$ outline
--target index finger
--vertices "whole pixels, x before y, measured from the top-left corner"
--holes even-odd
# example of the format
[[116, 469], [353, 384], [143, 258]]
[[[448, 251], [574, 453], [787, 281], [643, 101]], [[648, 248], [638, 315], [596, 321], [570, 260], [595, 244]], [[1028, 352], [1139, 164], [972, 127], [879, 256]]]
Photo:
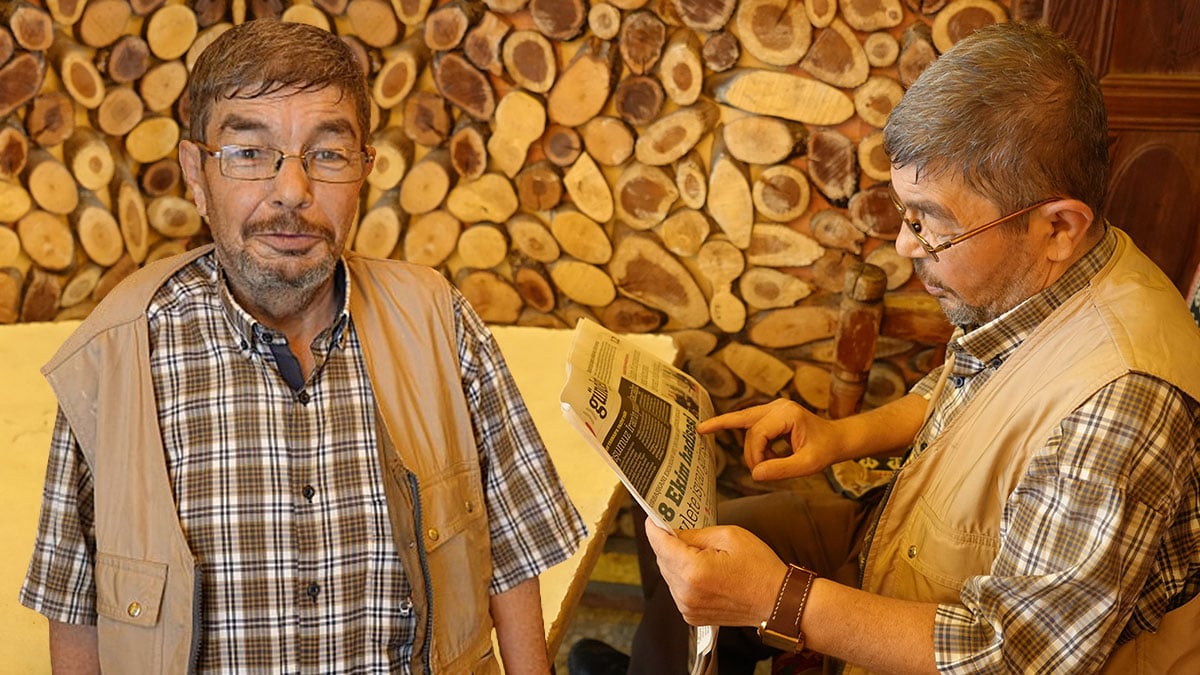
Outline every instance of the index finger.
[[701, 422], [697, 427], [697, 433], [706, 434], [729, 429], [745, 429], [750, 427], [767, 413], [763, 406], [755, 406], [753, 407], [727, 413], [710, 418]]

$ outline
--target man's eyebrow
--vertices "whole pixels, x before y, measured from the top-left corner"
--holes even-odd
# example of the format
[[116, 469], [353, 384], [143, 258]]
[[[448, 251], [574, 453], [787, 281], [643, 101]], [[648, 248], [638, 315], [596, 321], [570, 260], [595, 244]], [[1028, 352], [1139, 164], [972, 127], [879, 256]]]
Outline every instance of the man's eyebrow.
[[349, 136], [357, 139], [357, 134], [354, 127], [348, 119], [341, 118], [323, 120], [318, 123], [312, 135], [317, 137], [324, 136]]
[[264, 122], [250, 118], [235, 114], [230, 114], [223, 118], [218, 125], [218, 130], [241, 131], [259, 131], [266, 130], [267, 126]]
[[909, 209], [931, 216], [940, 220], [956, 221], [954, 215], [947, 209], [939, 203], [923, 199], [915, 199], [908, 202], [904, 202], [904, 206]]

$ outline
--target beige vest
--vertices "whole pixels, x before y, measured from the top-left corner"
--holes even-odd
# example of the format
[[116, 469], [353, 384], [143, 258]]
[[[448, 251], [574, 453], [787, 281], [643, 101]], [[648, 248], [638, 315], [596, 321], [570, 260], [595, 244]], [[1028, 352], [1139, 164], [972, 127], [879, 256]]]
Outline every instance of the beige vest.
[[[1034, 450], [1042, 446], [1054, 426], [1106, 384], [1128, 372], [1143, 372], [1173, 383], [1193, 399], [1200, 399], [1200, 370], [1195, 359], [1200, 352], [1200, 334], [1170, 281], [1119, 230], [1115, 255], [1091, 283], [1048, 317], [923, 453], [910, 460], [899, 472], [877, 524], [864, 568], [863, 589], [888, 596], [928, 602], [959, 603], [961, 586], [968, 577], [988, 574], [999, 547], [1002, 508], [1024, 475]], [[1112, 672], [1133, 672], [1116, 666], [1139, 654], [1153, 654], [1158, 661], [1152, 672], [1168, 672], [1167, 664], [1189, 664], [1190, 672], [1200, 672], [1200, 598], [1166, 615], [1157, 633], [1144, 632], [1112, 654]], [[932, 396], [937, 401], [945, 377]]]
[[[450, 297], [446, 284], [431, 269], [346, 255], [352, 319], [361, 340], [377, 408], [382, 472], [394, 538], [412, 587], [417, 631], [412, 667], [430, 672], [499, 672], [492, 653], [488, 587], [491, 577], [490, 546], [477, 451], [461, 386]], [[111, 673], [190, 673], [204, 634], [197, 600], [202, 580], [178, 520], [167, 471], [148, 361], [149, 345], [145, 310], [152, 295], [170, 275], [209, 250], [210, 246], [149, 265], [133, 275], [92, 312], [43, 370], [79, 442], [95, 480], [95, 570], [101, 667]]]

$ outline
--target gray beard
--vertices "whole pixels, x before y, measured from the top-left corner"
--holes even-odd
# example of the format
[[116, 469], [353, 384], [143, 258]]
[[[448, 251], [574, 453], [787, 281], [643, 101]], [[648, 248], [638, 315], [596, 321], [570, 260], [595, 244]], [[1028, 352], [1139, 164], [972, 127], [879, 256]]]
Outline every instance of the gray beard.
[[[244, 296], [246, 302], [252, 303], [271, 318], [285, 318], [301, 312], [309, 306], [334, 273], [337, 262], [336, 256], [331, 255], [296, 276], [287, 276], [280, 270], [258, 264], [245, 249], [230, 250], [217, 242], [218, 258], [225, 270], [226, 276], [236, 283], [237, 288]], [[303, 220], [294, 216], [283, 216], [264, 223], [248, 224], [243, 231], [247, 235], [262, 231], [273, 231], [317, 233], [324, 237], [332, 250], [334, 242], [317, 228], [306, 224]]]

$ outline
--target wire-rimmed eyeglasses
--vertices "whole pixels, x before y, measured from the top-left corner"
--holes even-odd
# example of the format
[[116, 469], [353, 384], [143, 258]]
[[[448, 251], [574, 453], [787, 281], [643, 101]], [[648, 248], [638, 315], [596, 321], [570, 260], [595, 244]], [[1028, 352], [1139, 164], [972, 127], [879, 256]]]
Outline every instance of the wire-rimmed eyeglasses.
[[906, 208], [890, 185], [888, 191], [894, 206], [901, 215], [902, 224], [906, 225], [918, 242], [935, 263], [939, 260], [937, 254], [959, 243], [1034, 210], [1044, 205], [1057, 200], [1057, 198], [1048, 198], [958, 235], [941, 244], [933, 245], [922, 236], [921, 232], [922, 226], [918, 220], [905, 218]]
[[329, 183], [350, 183], [361, 179], [365, 175], [367, 166], [374, 160], [374, 152], [369, 148], [362, 150], [352, 150], [336, 148], [317, 148], [297, 154], [288, 154], [275, 148], [238, 145], [225, 145], [215, 149], [200, 143], [195, 144], [207, 154], [218, 159], [220, 170], [223, 176], [237, 180], [269, 180], [277, 175], [285, 159], [292, 158], [300, 159], [307, 176], [312, 180]]

